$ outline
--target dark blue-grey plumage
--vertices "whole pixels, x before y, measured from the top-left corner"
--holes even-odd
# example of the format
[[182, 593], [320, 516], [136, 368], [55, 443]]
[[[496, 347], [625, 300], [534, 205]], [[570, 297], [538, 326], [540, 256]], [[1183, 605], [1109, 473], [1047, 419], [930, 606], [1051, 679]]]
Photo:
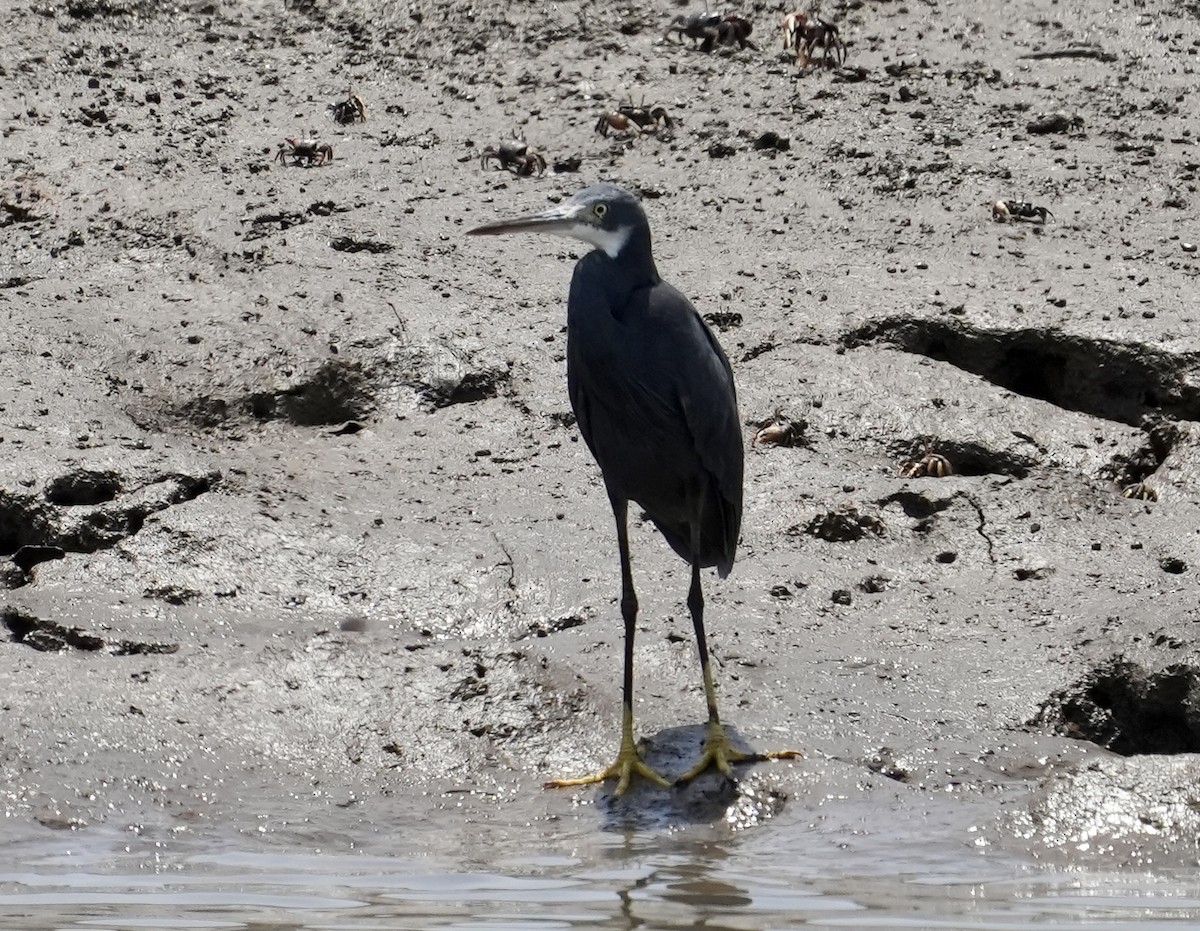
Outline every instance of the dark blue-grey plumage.
[[621, 608], [625, 626], [624, 692], [621, 747], [616, 762], [594, 776], [547, 782], [551, 786], [575, 786], [618, 777], [617, 795], [625, 792], [633, 775], [668, 784], [641, 760], [632, 736], [633, 648], [637, 609], [628, 545], [627, 512], [630, 500], [641, 505], [674, 550], [692, 566], [688, 602], [696, 634], [708, 711], [708, 734], [700, 761], [678, 780], [688, 780], [713, 765], [731, 777], [733, 761], [795, 755], [791, 750], [768, 754], [746, 754], [731, 747], [720, 723], [705, 634], [700, 568], [713, 566], [725, 577], [733, 566], [742, 517], [743, 445], [732, 372], [725, 353], [687, 298], [660, 278], [653, 259], [649, 223], [636, 197], [618, 186], [603, 184], [590, 187], [543, 213], [475, 228], [471, 235], [534, 231], [558, 233], [580, 239], [597, 247], [575, 264], [568, 304], [568, 390], [581, 432], [600, 467], [616, 520], [622, 581]]
[[[652, 258], [649, 227], [640, 208], [629, 217], [630, 238], [614, 258], [598, 248], [576, 263], [568, 306], [567, 374], [570, 398], [583, 436], [600, 466], [609, 492], [640, 504], [676, 552], [690, 564], [695, 556], [701, 567], [716, 566], [721, 576], [728, 575], [734, 560], [742, 515], [743, 447], [732, 372], [726, 356], [702, 319], [685, 297], [659, 277]], [[614, 199], [614, 213], [626, 206], [621, 199]]]

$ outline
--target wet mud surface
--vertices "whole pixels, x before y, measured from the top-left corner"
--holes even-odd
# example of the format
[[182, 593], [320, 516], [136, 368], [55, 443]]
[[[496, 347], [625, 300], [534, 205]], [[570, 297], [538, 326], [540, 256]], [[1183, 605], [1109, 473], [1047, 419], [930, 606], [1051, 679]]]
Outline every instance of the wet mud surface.
[[[271, 2], [72, 2], [11, 4], [3, 15], [0, 301], [0, 665], [4, 815], [32, 830], [248, 831], [300, 821], [320, 837], [360, 837], [415, 810], [426, 814], [405, 845], [450, 857], [499, 818], [509, 845], [567, 818], [590, 827], [833, 825], [830, 834], [937, 817], [944, 846], [1111, 866], [1193, 862], [1195, 854], [1200, 513], [1195, 101], [1200, 15], [1193, 4], [1023, 1], [992, 10], [961, 2], [853, 2], [827, 7], [849, 49], [845, 66], [799, 69], [779, 48], [780, 6], [745, 7], [758, 49], [662, 42], [674, 5]], [[573, 423], [564, 382], [564, 299], [576, 246], [552, 240], [471, 241], [462, 232], [504, 214], [543, 207], [602, 177], [639, 191], [650, 215], [659, 267], [714, 326], [733, 363], [747, 438], [746, 516], [737, 566], [728, 580], [707, 579], [709, 631], [725, 718], [754, 748], [798, 747], [804, 760], [756, 767], [737, 790], [710, 776], [683, 790], [542, 792], [541, 780], [598, 769], [617, 749], [621, 643], [615, 542], [604, 488]], [[680, 562], [635, 512], [631, 533], [641, 606], [636, 723], [652, 765], [682, 773], [700, 748], [704, 705]], [[665, 109], [671, 125], [599, 135], [596, 121], [623, 99]], [[519, 136], [547, 160], [546, 173], [480, 160], [483, 150]], [[993, 221], [996, 199], [1028, 201], [1052, 211], [1046, 222]], [[308, 136], [331, 148], [332, 160], [294, 151]]]

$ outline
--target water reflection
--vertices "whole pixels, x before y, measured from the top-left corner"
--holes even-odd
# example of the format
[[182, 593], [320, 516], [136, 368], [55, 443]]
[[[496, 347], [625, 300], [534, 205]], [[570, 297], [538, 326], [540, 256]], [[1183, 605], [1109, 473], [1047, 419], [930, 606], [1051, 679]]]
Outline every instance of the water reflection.
[[1055, 873], [964, 851], [950, 857], [945, 846], [893, 845], [888, 862], [879, 861], [881, 847], [854, 848], [801, 824], [755, 833], [686, 825], [658, 831], [596, 831], [594, 818], [564, 819], [533, 848], [528, 833], [515, 832], [506, 847], [496, 824], [484, 836], [496, 846], [471, 858], [493, 863], [493, 869], [473, 869], [426, 855], [310, 854], [235, 837], [183, 837], [167, 842], [96, 829], [62, 841], [63, 835], [15, 838], [0, 855], [0, 929], [234, 929], [238, 931], [354, 931], [446, 929], [608, 931], [639, 929], [729, 931], [782, 927], [893, 929], [951, 928], [966, 931], [1105, 928], [1146, 930], [1200, 925], [1200, 879], [1195, 875]]
[[[786, 917], [796, 923], [807, 916], [860, 909], [860, 904], [812, 889], [798, 875], [786, 879], [778, 870], [748, 873], [739, 862], [737, 838], [731, 837], [723, 841], [678, 842], [652, 851], [644, 851], [645, 874], [621, 892], [621, 912], [626, 928], [699, 929], [739, 929], [763, 927], [769, 916]], [[632, 837], [626, 847], [631, 857], [638, 856], [638, 838]]]

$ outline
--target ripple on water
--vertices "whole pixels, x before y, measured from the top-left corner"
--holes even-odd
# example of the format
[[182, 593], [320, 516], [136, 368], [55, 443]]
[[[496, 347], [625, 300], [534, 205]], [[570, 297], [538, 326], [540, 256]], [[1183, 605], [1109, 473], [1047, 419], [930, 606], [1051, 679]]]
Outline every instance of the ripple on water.
[[1144, 931], [1200, 925], [1200, 877], [1190, 874], [1051, 872], [995, 854], [978, 855], [965, 843], [951, 851], [945, 839], [953, 833], [924, 811], [924, 824], [936, 842], [922, 843], [899, 816], [885, 828], [855, 833], [842, 824], [776, 822], [772, 830], [693, 829], [621, 832], [574, 830], [569, 823], [532, 846], [527, 837], [478, 853], [473, 862], [491, 861], [497, 869], [467, 869], [444, 858], [343, 853], [306, 854], [239, 839], [182, 837], [168, 843], [97, 831], [65, 841], [17, 843], [0, 855], [0, 927], [36, 931], [71, 929], [234, 929], [238, 931], [416, 931], [458, 929], [561, 931], [628, 929], [742, 931], [803, 926], [875, 929], [961, 929], [965, 931], [1047, 931], [1098, 927]]

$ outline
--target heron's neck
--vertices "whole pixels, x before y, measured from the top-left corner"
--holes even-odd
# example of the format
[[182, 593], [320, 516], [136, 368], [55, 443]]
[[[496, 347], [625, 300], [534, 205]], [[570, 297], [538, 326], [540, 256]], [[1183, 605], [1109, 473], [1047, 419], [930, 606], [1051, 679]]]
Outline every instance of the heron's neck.
[[657, 283], [660, 279], [653, 259], [649, 227], [642, 227], [633, 229], [617, 254], [611, 257], [603, 253], [605, 259], [616, 267], [612, 271], [633, 288]]

